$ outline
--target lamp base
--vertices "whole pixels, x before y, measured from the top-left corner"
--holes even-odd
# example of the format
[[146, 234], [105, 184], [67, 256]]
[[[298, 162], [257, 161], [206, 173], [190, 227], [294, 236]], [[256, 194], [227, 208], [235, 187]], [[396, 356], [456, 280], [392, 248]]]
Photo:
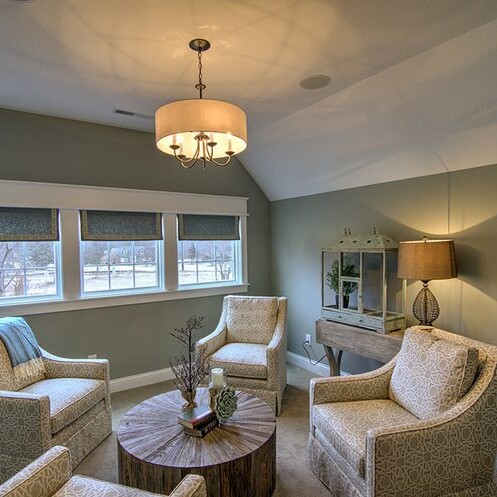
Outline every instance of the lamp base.
[[440, 311], [439, 305], [435, 297], [428, 287], [428, 281], [423, 281], [423, 287], [415, 298], [413, 305], [413, 314], [419, 321], [419, 325], [428, 326], [432, 326], [432, 323], [438, 318]]

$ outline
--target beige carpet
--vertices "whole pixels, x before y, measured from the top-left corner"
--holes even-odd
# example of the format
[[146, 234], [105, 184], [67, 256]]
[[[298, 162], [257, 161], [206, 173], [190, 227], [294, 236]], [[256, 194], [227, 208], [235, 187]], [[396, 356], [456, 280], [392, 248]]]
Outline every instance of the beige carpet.
[[[308, 414], [308, 399], [309, 381], [313, 374], [288, 364], [288, 386], [284, 395], [282, 414], [277, 419], [277, 488], [274, 496], [283, 497], [329, 497], [329, 492], [310, 471], [307, 463], [306, 448], [309, 427]], [[117, 482], [117, 451], [115, 434], [113, 434], [99, 446], [76, 468], [75, 472], [113, 482]], [[172, 382], [167, 382], [118, 393], [112, 395], [113, 417], [113, 425], [115, 430], [124, 414], [135, 405], [150, 397], [174, 388]]]

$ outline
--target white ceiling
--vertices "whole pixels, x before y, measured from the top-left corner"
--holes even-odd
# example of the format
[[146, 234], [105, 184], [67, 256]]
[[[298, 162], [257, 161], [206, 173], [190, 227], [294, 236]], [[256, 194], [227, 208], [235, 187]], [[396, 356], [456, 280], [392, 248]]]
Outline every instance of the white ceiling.
[[[350, 187], [497, 163], [497, 0], [121, 0], [0, 0], [0, 107], [4, 107], [143, 130], [153, 131], [153, 120], [118, 116], [111, 111], [119, 108], [150, 115], [164, 102], [196, 96], [196, 55], [187, 47], [190, 39], [203, 36], [211, 41], [213, 48], [204, 55], [204, 81], [208, 86], [205, 96], [237, 103], [247, 111], [249, 123], [249, 147], [239, 158], [272, 200], [299, 196]], [[330, 87], [312, 91], [300, 89], [298, 81], [313, 74], [327, 74], [333, 78]]]

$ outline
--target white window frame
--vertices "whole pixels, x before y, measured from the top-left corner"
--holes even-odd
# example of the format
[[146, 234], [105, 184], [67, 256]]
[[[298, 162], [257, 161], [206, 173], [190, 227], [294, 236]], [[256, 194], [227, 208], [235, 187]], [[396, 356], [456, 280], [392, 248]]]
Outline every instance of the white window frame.
[[[50, 297], [43, 301], [32, 302], [0, 303], [0, 316], [36, 314], [172, 300], [244, 292], [248, 291], [247, 250], [247, 197], [239, 197], [211, 195], [87, 186], [0, 180], [0, 196], [2, 205], [16, 207], [58, 208], [60, 212], [61, 258], [62, 285], [60, 298]], [[161, 212], [163, 221], [162, 266], [160, 273], [162, 288], [149, 290], [94, 295], [82, 295], [82, 274], [80, 262], [80, 236], [79, 213], [81, 209], [151, 212]], [[177, 225], [177, 213], [188, 214], [232, 215], [240, 216], [240, 249], [238, 253], [239, 280], [225, 283], [217, 282], [178, 286]]]

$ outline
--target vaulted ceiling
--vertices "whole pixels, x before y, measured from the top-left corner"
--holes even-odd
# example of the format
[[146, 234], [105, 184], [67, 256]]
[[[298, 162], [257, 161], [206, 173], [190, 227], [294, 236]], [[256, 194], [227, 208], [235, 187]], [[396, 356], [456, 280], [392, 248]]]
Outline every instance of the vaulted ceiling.
[[[153, 132], [153, 112], [167, 101], [196, 97], [196, 55], [187, 47], [190, 39], [201, 36], [210, 40], [213, 48], [204, 55], [204, 79], [207, 97], [229, 101], [246, 109], [249, 125], [249, 147], [239, 158], [271, 200], [292, 197], [497, 163], [497, 1], [491, 0], [146, 0], [0, 0], [0, 107], [9, 108]], [[302, 90], [298, 81], [316, 74], [330, 75], [332, 84], [317, 90]], [[117, 108], [139, 113], [140, 117], [126, 117], [112, 112]]]

